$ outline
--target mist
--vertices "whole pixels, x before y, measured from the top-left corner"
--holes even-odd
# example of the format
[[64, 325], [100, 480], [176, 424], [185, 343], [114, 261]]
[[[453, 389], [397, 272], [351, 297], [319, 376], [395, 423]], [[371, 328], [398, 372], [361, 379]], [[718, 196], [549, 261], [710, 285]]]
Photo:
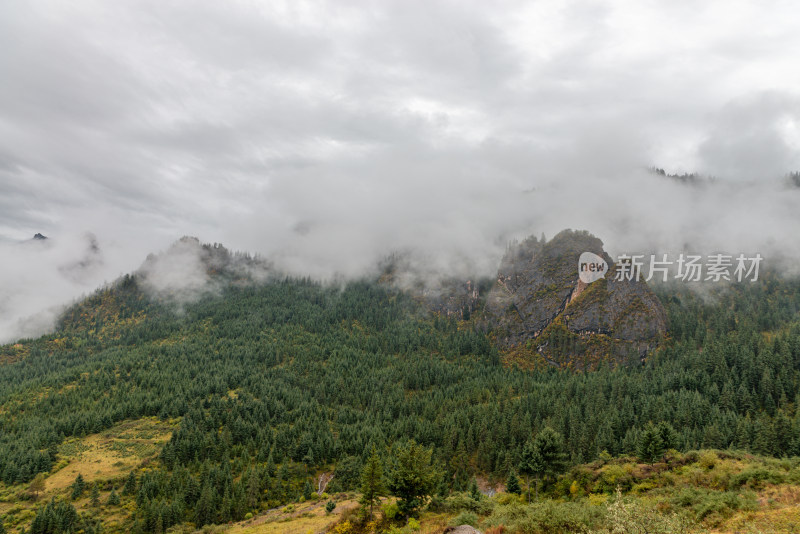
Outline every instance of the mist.
[[[63, 306], [125, 273], [140, 269], [149, 253], [165, 252], [184, 234], [263, 256], [282, 271], [326, 280], [370, 274], [382, 257], [397, 251], [408, 253], [425, 277], [492, 275], [509, 241], [532, 234], [550, 237], [564, 228], [586, 229], [601, 238], [610, 254], [726, 251], [780, 258], [788, 265], [800, 259], [798, 190], [784, 176], [800, 168], [800, 82], [793, 51], [800, 47], [791, 6], [779, 3], [727, 2], [663, 6], [625, 3], [501, 2], [491, 11], [481, 2], [381, 3], [135, 2], [127, 4], [10, 1], [0, 8], [0, 245], [0, 342], [46, 332]], [[209, 288], [191, 249], [146, 267], [151, 290], [184, 301]], [[672, 173], [697, 172], [706, 178], [687, 184], [647, 171], [652, 165]], [[51, 239], [28, 242], [37, 231]]]

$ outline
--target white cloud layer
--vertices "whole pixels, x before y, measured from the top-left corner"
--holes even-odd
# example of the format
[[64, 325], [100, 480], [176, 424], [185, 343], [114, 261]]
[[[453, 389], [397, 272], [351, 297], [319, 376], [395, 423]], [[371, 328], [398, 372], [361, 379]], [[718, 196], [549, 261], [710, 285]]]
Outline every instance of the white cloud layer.
[[[40, 313], [139, 266], [148, 252], [162, 250], [185, 233], [265, 255], [282, 267], [319, 276], [361, 273], [385, 252], [412, 248], [441, 270], [492, 272], [508, 238], [533, 232], [551, 235], [564, 227], [585, 228], [600, 236], [612, 251], [696, 249], [779, 252], [798, 258], [799, 190], [786, 188], [782, 175], [800, 169], [800, 71], [796, 67], [796, 6], [789, 1], [635, 2], [466, 2], [140, 1], [130, 2], [11, 0], [0, 5], [0, 315], [0, 341], [41, 330]], [[699, 171], [718, 177], [715, 184], [692, 188], [641, 172], [649, 164], [674, 172]], [[85, 269], [74, 269], [86, 257], [86, 232], [94, 233], [102, 253]], [[42, 250], [16, 244], [37, 231], [56, 238]]]

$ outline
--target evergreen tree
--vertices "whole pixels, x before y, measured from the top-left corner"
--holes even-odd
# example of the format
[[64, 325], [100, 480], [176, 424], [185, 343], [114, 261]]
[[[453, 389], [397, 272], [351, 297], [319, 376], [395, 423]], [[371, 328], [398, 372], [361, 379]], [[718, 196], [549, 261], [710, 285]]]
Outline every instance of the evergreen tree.
[[86, 485], [84, 479], [81, 474], [78, 474], [75, 480], [72, 485], [72, 491], [71, 496], [72, 500], [76, 500], [84, 493]]
[[432, 449], [426, 448], [412, 440], [406, 444], [399, 447], [392, 459], [388, 475], [389, 483], [389, 489], [394, 496], [398, 497], [398, 504], [400, 511], [405, 517], [409, 517], [418, 510], [435, 490], [439, 474], [435, 466], [431, 463]]
[[100, 497], [98, 485], [95, 481], [92, 485], [90, 496], [90, 502], [91, 506], [96, 507], [100, 506]]
[[288, 490], [289, 470], [285, 460], [281, 465], [278, 471], [277, 476], [278, 489], [283, 497], [287, 497]]
[[677, 449], [679, 448], [679, 438], [678, 434], [670, 423], [663, 421], [658, 426], [658, 431], [661, 438], [664, 450]]
[[[532, 475], [538, 479], [544, 471], [543, 459], [539, 451], [535, 448], [533, 440], [529, 439], [525, 444], [522, 451], [522, 456], [519, 469], [526, 477], [527, 495], [527, 501], [530, 502], [531, 483], [530, 479]], [[536, 484], [537, 498], [538, 500], [538, 484]]]
[[333, 481], [340, 489], [345, 490], [357, 489], [360, 484], [360, 477], [363, 466], [360, 458], [353, 456], [347, 456], [336, 463], [335, 474]]
[[198, 527], [215, 522], [214, 521], [214, 498], [210, 484], [204, 484], [200, 497], [195, 508], [195, 522]]
[[330, 500], [326, 502], [325, 508], [326, 514], [331, 514], [336, 507], [336, 506], [335, 502], [331, 500]]
[[257, 507], [261, 499], [261, 491], [260, 478], [254, 470], [252, 470], [248, 479], [247, 494], [247, 503], [249, 508], [254, 509]]
[[76, 510], [71, 504], [62, 501], [58, 502], [52, 500], [46, 505], [37, 511], [31, 524], [31, 534], [70, 534], [79, 530], [80, 524], [80, 520]]
[[[532, 475], [536, 478], [536, 488], [538, 500], [538, 483], [540, 479], [546, 482], [553, 480], [566, 469], [567, 463], [564, 443], [561, 435], [550, 427], [545, 427], [531, 440], [527, 443], [523, 450], [523, 458], [521, 467], [523, 471]], [[528, 497], [530, 501], [530, 485], [529, 483]]]
[[123, 495], [133, 495], [136, 493], [137, 485], [137, 480], [134, 471], [131, 471], [126, 478], [122, 491]]
[[313, 488], [309, 480], [307, 479], [306, 478], [304, 485], [302, 495], [305, 500], [306, 500], [310, 499], [313, 492]]
[[506, 483], [506, 492], [519, 495], [521, 493], [521, 489], [519, 479], [515, 471], [513, 470], [509, 472], [509, 474]]
[[114, 506], [118, 506], [120, 503], [120, 498], [118, 494], [117, 493], [115, 488], [112, 488], [112, 490], [108, 498], [107, 503], [109, 505]]
[[34, 478], [29, 487], [29, 491], [32, 499], [35, 503], [37, 501], [40, 495], [45, 489], [45, 478], [43, 473], [38, 473]]
[[656, 426], [649, 422], [640, 435], [637, 448], [637, 453], [640, 459], [644, 462], [652, 464], [664, 454], [665, 449], [661, 434]]
[[374, 505], [380, 502], [380, 497], [386, 493], [383, 477], [383, 465], [375, 447], [372, 447], [369, 457], [363, 468], [361, 476], [361, 505], [369, 508], [369, 517], [373, 517], [373, 509]]
[[470, 483], [469, 489], [469, 493], [471, 498], [476, 501], [480, 501], [482, 499], [482, 495], [480, 491], [475, 478], [473, 478]]

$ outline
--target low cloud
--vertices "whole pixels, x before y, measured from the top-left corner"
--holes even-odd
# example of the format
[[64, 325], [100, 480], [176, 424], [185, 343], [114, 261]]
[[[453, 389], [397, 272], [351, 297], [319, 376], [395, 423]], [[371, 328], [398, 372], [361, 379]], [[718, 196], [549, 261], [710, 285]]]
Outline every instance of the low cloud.
[[181, 305], [194, 301], [206, 294], [213, 294], [219, 289], [211, 283], [211, 277], [207, 266], [202, 261], [200, 244], [196, 239], [188, 238], [183, 238], [172, 245], [166, 252], [157, 255], [150, 254], [138, 272], [141, 276], [143, 289], [155, 297]]
[[7, 342], [20, 337], [37, 336], [51, 329], [64, 306], [80, 295], [89, 293], [103, 283], [103, 274], [107, 274], [102, 261], [102, 254], [93, 235], [64, 236], [60, 239], [30, 239], [21, 241], [5, 240], [0, 243], [0, 254], [4, 260], [0, 264], [0, 279], [4, 280], [0, 288], [0, 341]]
[[[190, 235], [269, 258], [278, 269], [330, 279], [367, 273], [388, 253], [409, 251], [426, 276], [492, 274], [509, 239], [573, 228], [588, 229], [604, 240], [609, 253], [723, 250], [798, 258], [798, 188], [788, 187], [783, 175], [800, 167], [799, 77], [792, 52], [800, 46], [790, 5], [741, 1], [658, 5], [611, 0], [588, 10], [584, 2], [502, 2], [490, 12], [484, 2], [432, 2], [420, 7], [400, 0], [369, 4], [346, 2], [297, 3], [199, 2], [70, 3], [38, 0], [3, 4], [0, 17], [0, 159], [0, 341], [46, 330], [59, 306], [141, 265], [149, 252], [166, 251], [179, 236]], [[149, 268], [153, 292], [194, 296], [206, 281], [190, 253]], [[691, 185], [646, 172], [652, 164], [674, 173], [699, 171], [716, 179]], [[53, 237], [45, 248], [21, 244], [37, 231]], [[84, 236], [95, 235], [95, 249]]]

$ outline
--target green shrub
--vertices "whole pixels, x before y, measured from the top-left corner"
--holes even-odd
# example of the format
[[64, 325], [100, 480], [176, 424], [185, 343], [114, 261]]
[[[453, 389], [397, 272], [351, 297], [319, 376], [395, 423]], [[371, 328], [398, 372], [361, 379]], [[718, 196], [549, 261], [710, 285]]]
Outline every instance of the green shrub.
[[775, 470], [763, 467], [747, 468], [730, 479], [729, 489], [734, 489], [746, 486], [755, 489], [763, 487], [765, 481], [773, 484], [778, 484], [784, 482], [786, 478], [785, 474]]
[[495, 496], [495, 500], [496, 504], [501, 505], [506, 505], [514, 503], [520, 503], [524, 497], [517, 495], [509, 493], [502, 493]]
[[427, 507], [428, 510], [434, 512], [441, 512], [446, 510], [445, 499], [440, 495], [432, 495]]
[[587, 532], [601, 526], [605, 513], [604, 508], [591, 505], [585, 500], [573, 502], [563, 502], [548, 500], [527, 505], [519, 504], [511, 504], [497, 507], [494, 512], [485, 522], [490, 526], [497, 526], [504, 525], [507, 532], [521, 532], [535, 534], [553, 534], [567, 532]]
[[691, 509], [697, 521], [704, 521], [712, 523], [717, 523], [722, 519], [729, 517], [735, 512], [741, 510], [757, 510], [757, 502], [755, 496], [752, 492], [718, 491], [694, 488], [684, 488], [670, 500], [675, 507]]
[[615, 491], [617, 487], [621, 487], [623, 491], [629, 490], [633, 484], [633, 478], [629, 469], [622, 465], [609, 464], [600, 469], [600, 478], [598, 482], [597, 490], [610, 493]]
[[450, 526], [469, 525], [477, 528], [478, 520], [478, 516], [473, 512], [468, 511], [464, 511], [450, 521]]
[[617, 491], [616, 496], [607, 506], [606, 527], [599, 531], [611, 534], [628, 533], [670, 534], [683, 533], [689, 531], [690, 522], [684, 517], [675, 513], [661, 513], [650, 507], [645, 506], [639, 501], [622, 499], [621, 491]]
[[449, 512], [470, 511], [480, 515], [489, 515], [492, 511], [494, 507], [494, 503], [488, 499], [475, 500], [467, 493], [463, 492], [459, 492], [451, 495], [446, 498], [441, 508]]
[[332, 513], [335, 508], [336, 508], [336, 503], [331, 500], [330, 500], [326, 503], [325, 507], [325, 511], [329, 514]]
[[713, 451], [703, 451], [700, 455], [698, 460], [698, 464], [703, 468], [709, 470], [714, 468], [718, 460], [718, 455]]
[[399, 507], [396, 502], [388, 502], [383, 504], [381, 508], [384, 516], [387, 520], [392, 520], [399, 515]]

